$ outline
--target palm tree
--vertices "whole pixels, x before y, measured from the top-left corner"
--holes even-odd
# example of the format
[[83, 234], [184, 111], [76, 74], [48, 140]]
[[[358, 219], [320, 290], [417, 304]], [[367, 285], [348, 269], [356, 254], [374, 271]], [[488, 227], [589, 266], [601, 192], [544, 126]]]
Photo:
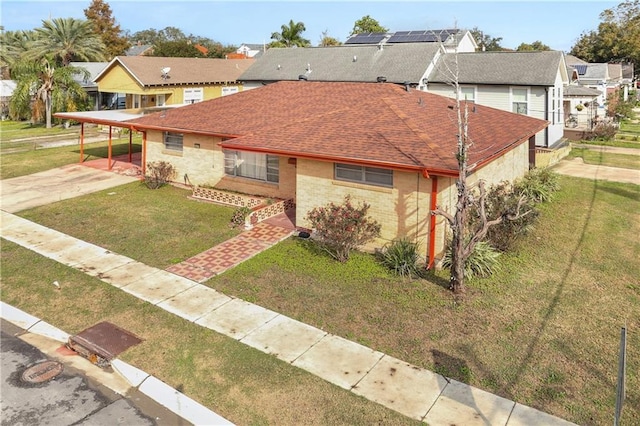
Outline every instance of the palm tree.
[[85, 61], [105, 61], [105, 47], [99, 36], [93, 32], [91, 21], [71, 18], [55, 18], [43, 21], [43, 26], [35, 30], [37, 38], [32, 45], [29, 56], [34, 59], [50, 56], [54, 59], [56, 63], [65, 66], [74, 60]]
[[29, 116], [34, 121], [41, 121], [44, 112], [47, 128], [52, 128], [52, 113], [60, 111], [76, 111], [87, 100], [87, 94], [73, 78], [75, 74], [81, 73], [88, 77], [86, 70], [69, 66], [53, 67], [49, 59], [45, 57], [37, 61], [23, 59], [15, 63], [11, 71], [12, 77], [16, 80], [17, 84], [10, 102], [10, 116], [19, 118]]
[[31, 30], [27, 31], [20, 30], [16, 31], [2, 31], [0, 38], [0, 63], [10, 67], [15, 63], [29, 50], [31, 45], [35, 39], [35, 32]]
[[282, 25], [280, 33], [276, 32], [272, 33], [271, 38], [275, 41], [271, 43], [271, 47], [290, 47], [295, 46], [302, 47], [306, 47], [310, 45], [310, 41], [302, 37], [301, 35], [306, 29], [304, 23], [300, 22], [296, 23], [291, 19], [288, 25]]

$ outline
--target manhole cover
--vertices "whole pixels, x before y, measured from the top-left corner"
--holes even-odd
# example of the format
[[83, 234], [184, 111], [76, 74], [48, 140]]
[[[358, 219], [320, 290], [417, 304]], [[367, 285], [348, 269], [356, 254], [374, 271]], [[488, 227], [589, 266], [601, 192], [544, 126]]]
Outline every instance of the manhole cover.
[[54, 361], [44, 361], [28, 368], [23, 372], [21, 377], [24, 382], [37, 384], [51, 380], [60, 374], [64, 368], [60, 362]]
[[68, 346], [92, 362], [102, 367], [108, 366], [111, 360], [130, 347], [140, 343], [141, 339], [129, 332], [109, 322], [103, 322], [84, 330], [76, 335], [69, 338]]

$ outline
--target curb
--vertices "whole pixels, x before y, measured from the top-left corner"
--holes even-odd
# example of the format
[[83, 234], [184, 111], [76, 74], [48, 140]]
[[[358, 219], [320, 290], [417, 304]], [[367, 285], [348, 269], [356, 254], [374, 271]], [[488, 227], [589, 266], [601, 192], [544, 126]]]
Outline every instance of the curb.
[[[127, 381], [130, 385], [172, 412], [195, 425], [203, 425], [228, 426], [234, 424], [201, 404], [180, 392], [153, 376], [121, 360], [116, 359], [111, 362], [112, 369]], [[6, 303], [0, 300], [0, 318], [12, 323], [30, 333], [41, 335], [65, 344], [71, 335], [40, 319]]]

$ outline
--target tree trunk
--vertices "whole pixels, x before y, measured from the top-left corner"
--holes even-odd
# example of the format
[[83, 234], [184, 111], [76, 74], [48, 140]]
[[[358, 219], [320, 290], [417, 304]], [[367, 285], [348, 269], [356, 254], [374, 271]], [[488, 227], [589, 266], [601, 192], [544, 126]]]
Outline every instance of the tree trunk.
[[46, 128], [48, 129], [52, 128], [52, 107], [51, 94], [49, 93], [48, 92], [45, 98], [45, 106], [46, 124]]

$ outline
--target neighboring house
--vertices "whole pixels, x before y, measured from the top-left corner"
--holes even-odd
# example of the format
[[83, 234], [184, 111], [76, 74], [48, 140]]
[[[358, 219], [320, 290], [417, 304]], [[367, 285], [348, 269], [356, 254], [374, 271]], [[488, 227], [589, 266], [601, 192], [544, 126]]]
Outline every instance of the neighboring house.
[[444, 53], [441, 47], [436, 43], [413, 43], [409, 44], [383, 45], [352, 45], [328, 47], [296, 48], [271, 48], [245, 72], [239, 78], [247, 90], [278, 81], [293, 81], [301, 79], [312, 81], [374, 82], [383, 81], [390, 83], [420, 85], [425, 76], [431, 71], [438, 57]]
[[[429, 213], [438, 205], [450, 212], [455, 204], [458, 165], [455, 157], [458, 130], [455, 102], [448, 98], [391, 84], [294, 81], [274, 83], [261, 88], [122, 122], [120, 126], [143, 132], [143, 157], [148, 161], [168, 161], [176, 168], [177, 176], [188, 178], [194, 184], [261, 196], [289, 200], [294, 206], [297, 227], [310, 227], [305, 218], [307, 211], [330, 202], [341, 203], [346, 195], [371, 204], [369, 214], [383, 226], [376, 247], [399, 237], [415, 238], [431, 264], [443, 253], [447, 237], [444, 219]], [[547, 126], [546, 121], [478, 105], [469, 116], [469, 135], [473, 143], [468, 160], [473, 170], [468, 180], [471, 184], [482, 178], [489, 184], [521, 178], [535, 161], [534, 135]], [[82, 113], [56, 115], [83, 121]]]
[[266, 44], [250, 44], [244, 43], [236, 50], [236, 54], [240, 54], [247, 58], [253, 58], [258, 59], [266, 50]]
[[400, 31], [393, 33], [363, 33], [354, 35], [345, 41], [344, 45], [371, 45], [392, 44], [415, 43], [429, 43], [441, 45], [446, 53], [463, 52], [472, 52], [477, 50], [478, 46], [471, 32], [467, 30], [453, 29], [438, 29], [434, 30]]
[[9, 103], [13, 94], [13, 93], [17, 86], [16, 82], [12, 80], [0, 80], [0, 119], [4, 120], [8, 117], [9, 113]]
[[126, 50], [125, 55], [126, 56], [140, 56], [149, 55], [153, 53], [153, 45], [144, 45], [140, 43], [136, 43], [138, 44], [132, 46], [128, 49]]
[[73, 79], [82, 86], [90, 98], [94, 110], [99, 110], [105, 108], [110, 102], [110, 96], [106, 96], [103, 98], [102, 94], [99, 92], [98, 87], [94, 80], [104, 69], [108, 64], [108, 62], [71, 62], [70, 65], [77, 68], [83, 68], [90, 74], [86, 77], [82, 74], [76, 74]]
[[448, 54], [444, 55], [427, 78], [426, 91], [454, 98], [455, 92], [452, 83], [456, 72], [460, 91], [460, 98], [479, 104], [530, 116], [549, 121], [549, 126], [536, 136], [536, 146], [549, 147], [562, 139], [564, 127], [563, 92], [565, 86], [569, 83], [569, 79], [563, 53], [559, 51], [540, 51], [538, 52], [487, 52]]
[[250, 59], [235, 60], [231, 59], [190, 58], [135, 56], [118, 56], [111, 61], [95, 79], [100, 92], [121, 93], [126, 94], [126, 107], [134, 109], [185, 105], [236, 93], [243, 89], [237, 78], [255, 61]]
[[609, 68], [607, 63], [588, 63], [586, 64], [579, 64], [573, 65], [578, 74], [578, 84], [582, 86], [592, 88], [601, 92], [597, 99], [602, 114], [604, 115], [604, 107], [606, 102], [607, 92], [607, 88], [609, 80]]
[[590, 124], [595, 123], [598, 117], [598, 108], [597, 99], [602, 93], [598, 90], [578, 85], [569, 85], [564, 88], [564, 99], [563, 104], [564, 116], [568, 118], [572, 115], [576, 116], [578, 126], [582, 128], [590, 127]]

